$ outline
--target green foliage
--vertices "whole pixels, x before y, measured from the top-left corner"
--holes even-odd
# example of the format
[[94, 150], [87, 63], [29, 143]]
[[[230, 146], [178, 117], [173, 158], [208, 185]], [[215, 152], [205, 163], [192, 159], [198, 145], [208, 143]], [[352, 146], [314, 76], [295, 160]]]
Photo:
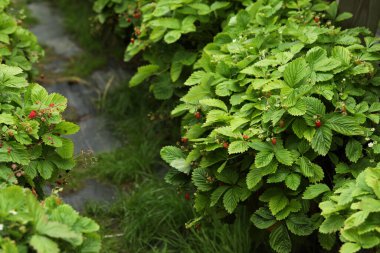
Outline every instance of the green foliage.
[[21, 26], [22, 20], [18, 19], [12, 15], [8, 11], [10, 1], [1, 1], [0, 6], [0, 59], [2, 63], [11, 66], [19, 67], [27, 73], [31, 74], [32, 68], [33, 63], [37, 62], [40, 57], [43, 56], [43, 51], [39, 44], [38, 45], [37, 39], [30, 31], [26, 29]]
[[16, 186], [10, 186], [0, 190], [0, 222], [1, 226], [0, 241], [0, 247], [2, 252], [7, 253], [31, 252], [44, 253], [74, 252], [83, 253], [96, 253], [100, 251], [100, 237], [97, 233], [99, 227], [93, 220], [81, 216], [68, 205], [64, 204], [57, 196], [50, 196], [40, 203], [30, 190]]
[[322, 211], [321, 215], [326, 218], [319, 230], [322, 233], [336, 233], [338, 230], [340, 240], [344, 243], [341, 247], [340, 252], [345, 253], [352, 252], [356, 252], [362, 249], [380, 249], [380, 215], [380, 165], [373, 168], [367, 168], [360, 173], [355, 179], [345, 180], [343, 174], [335, 178], [337, 185], [333, 193], [322, 202], [319, 205]]
[[67, 105], [67, 99], [56, 93], [48, 94], [46, 90], [41, 86], [37, 84], [29, 84], [23, 76], [23, 72], [21, 68], [4, 65], [0, 65], [1, 105], [0, 124], [1, 122], [1, 139], [0, 158], [1, 174], [0, 178], [2, 186], [12, 184], [17, 184], [41, 189], [44, 181], [53, 180], [61, 173], [71, 169], [75, 164], [73, 157], [74, 149], [72, 141], [64, 136], [75, 133], [79, 130], [79, 126], [63, 120], [61, 115]]
[[[224, 23], [223, 31], [216, 35], [213, 42], [204, 47], [201, 58], [195, 63], [193, 72], [184, 84], [189, 87], [188, 92], [180, 99], [181, 103], [172, 112], [172, 116], [182, 116], [182, 135], [187, 141], [182, 148], [166, 147], [161, 151], [162, 158], [172, 167], [165, 180], [177, 186], [192, 185], [197, 191], [195, 206], [200, 218], [216, 213], [223, 217], [233, 214], [238, 207], [254, 204], [256, 209], [251, 220], [259, 228], [266, 229], [273, 226], [268, 234], [270, 246], [277, 252], [292, 252], [295, 246], [294, 236], [318, 236], [323, 248], [331, 248], [335, 239], [316, 232], [320, 225], [320, 232], [327, 233], [338, 231], [346, 220], [336, 208], [325, 221], [313, 206], [331, 193], [329, 185], [343, 185], [343, 178], [338, 179], [342, 173], [346, 179], [352, 179], [369, 166], [375, 166], [378, 161], [379, 121], [378, 111], [380, 76], [377, 65], [380, 58], [379, 39], [372, 37], [366, 28], [357, 28], [344, 30], [334, 25], [349, 15], [337, 15], [337, 4], [308, 0], [301, 1], [259, 0], [237, 14], [229, 17]], [[179, 31], [181, 22], [172, 18], [160, 19], [148, 14], [143, 18], [149, 21], [152, 28], [156, 25], [166, 31]], [[364, 222], [371, 207], [369, 202], [355, 218]], [[343, 247], [357, 249], [355, 235], [350, 234], [351, 238], [341, 240], [351, 242]], [[170, 44], [165, 34], [161, 34], [158, 41]], [[378, 237], [364, 248], [374, 247], [378, 241]], [[139, 45], [130, 45], [127, 52]], [[160, 65], [155, 61], [149, 63]]]
[[130, 86], [135, 86], [149, 80], [150, 87], [156, 99], [165, 100], [180, 92], [182, 85], [188, 77], [196, 60], [199, 51], [203, 46], [212, 41], [213, 36], [219, 32], [225, 19], [233, 12], [242, 6], [242, 1], [224, 1], [192, 0], [172, 1], [162, 0], [154, 2], [142, 0], [125, 0], [121, 1], [103, 0], [96, 0], [92, 9], [97, 13], [96, 19], [101, 25], [114, 27], [115, 32], [125, 39], [130, 40], [124, 56], [124, 61], [130, 61], [141, 52], [144, 60], [149, 63], [139, 68], [138, 72], [131, 79]]

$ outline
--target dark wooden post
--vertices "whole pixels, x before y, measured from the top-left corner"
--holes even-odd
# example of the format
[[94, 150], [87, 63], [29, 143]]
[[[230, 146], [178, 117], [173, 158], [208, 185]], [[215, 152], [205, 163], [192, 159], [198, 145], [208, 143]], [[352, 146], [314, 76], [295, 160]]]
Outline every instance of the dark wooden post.
[[352, 19], [343, 22], [343, 26], [352, 27], [361, 26], [365, 26], [369, 28], [374, 34], [378, 28], [380, 17], [380, 0], [338, 0], [340, 12], [346, 12], [344, 11], [350, 12], [354, 15]]

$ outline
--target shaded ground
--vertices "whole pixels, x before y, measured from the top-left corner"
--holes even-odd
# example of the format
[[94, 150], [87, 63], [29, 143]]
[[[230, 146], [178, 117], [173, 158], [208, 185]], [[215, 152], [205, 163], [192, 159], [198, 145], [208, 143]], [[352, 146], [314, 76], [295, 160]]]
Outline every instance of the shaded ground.
[[[41, 70], [41, 77], [39, 82], [45, 85], [49, 92], [57, 92], [68, 98], [68, 108], [65, 116], [67, 120], [73, 121], [77, 123], [81, 126], [81, 130], [76, 134], [72, 136], [75, 146], [75, 154], [78, 155], [83, 152], [96, 154], [113, 150], [121, 145], [120, 141], [115, 138], [107, 127], [107, 122], [106, 118], [99, 114], [96, 104], [107, 90], [126, 78], [124, 72], [118, 68], [108, 68], [93, 72], [90, 77], [84, 80], [80, 78], [71, 76], [65, 76], [65, 71], [70, 62], [79, 54], [83, 51], [70, 37], [66, 32], [63, 25], [63, 21], [60, 15], [49, 3], [43, 2], [36, 2], [28, 5], [32, 15], [38, 18], [38, 24], [32, 27], [31, 31], [38, 37], [39, 41], [46, 49], [46, 58], [43, 63], [44, 67]], [[109, 186], [100, 183], [94, 179], [86, 179], [79, 191], [72, 192], [63, 194], [63, 199], [77, 209], [82, 210], [86, 201], [108, 201], [112, 200], [115, 194], [115, 189]]]

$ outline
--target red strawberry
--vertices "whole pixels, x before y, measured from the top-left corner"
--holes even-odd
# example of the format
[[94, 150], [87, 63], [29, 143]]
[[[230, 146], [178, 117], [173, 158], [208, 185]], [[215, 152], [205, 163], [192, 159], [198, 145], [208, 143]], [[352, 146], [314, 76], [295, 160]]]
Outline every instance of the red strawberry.
[[186, 194], [185, 192], [185, 196], [184, 196], [186, 200], [190, 200], [191, 199], [190, 195], [191, 194], [187, 192]]
[[315, 126], [318, 128], [320, 128], [322, 124], [320, 120], [319, 119], [315, 121]]
[[249, 138], [249, 136], [248, 135], [244, 135], [242, 136], [244, 140], [248, 140]]
[[194, 115], [196, 119], [200, 119], [201, 118], [201, 114], [198, 110]]
[[55, 105], [56, 104], [53, 103], [49, 104], [49, 107], [54, 107]]
[[182, 143], [187, 143], [188, 142], [188, 138], [184, 137], [182, 137], [181, 140]]
[[30, 118], [28, 119], [33, 119], [37, 116], [37, 112], [33, 110], [34, 111], [31, 111], [28, 117]]
[[127, 21], [129, 23], [132, 21], [131, 18], [128, 18]]
[[134, 44], [135, 40], [134, 38], [131, 38], [130, 41], [131, 44]]
[[141, 13], [139, 12], [135, 12], [133, 15], [133, 16], [135, 19], [139, 19], [141, 17]]
[[271, 142], [274, 146], [275, 144], [276, 146], [277, 140], [274, 136], [271, 140]]
[[226, 150], [227, 148], [228, 150], [229, 144], [228, 142], [224, 142], [223, 145], [223, 146]]
[[317, 16], [314, 17], [314, 22], [317, 23], [321, 22], [320, 21], [320, 18]]

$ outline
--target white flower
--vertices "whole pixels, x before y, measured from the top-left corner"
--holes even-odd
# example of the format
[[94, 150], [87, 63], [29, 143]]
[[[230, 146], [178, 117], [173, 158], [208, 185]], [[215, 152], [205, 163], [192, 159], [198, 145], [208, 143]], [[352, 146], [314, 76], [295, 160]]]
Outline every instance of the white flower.
[[374, 131], [375, 131], [375, 128], [372, 128], [369, 130]]
[[2, 224], [0, 224], [0, 231], [2, 231], [4, 229], [4, 225]]
[[14, 210], [10, 210], [9, 213], [13, 215], [17, 215], [17, 212]]
[[368, 143], [368, 147], [372, 148], [374, 144], [375, 143], [372, 142]]

